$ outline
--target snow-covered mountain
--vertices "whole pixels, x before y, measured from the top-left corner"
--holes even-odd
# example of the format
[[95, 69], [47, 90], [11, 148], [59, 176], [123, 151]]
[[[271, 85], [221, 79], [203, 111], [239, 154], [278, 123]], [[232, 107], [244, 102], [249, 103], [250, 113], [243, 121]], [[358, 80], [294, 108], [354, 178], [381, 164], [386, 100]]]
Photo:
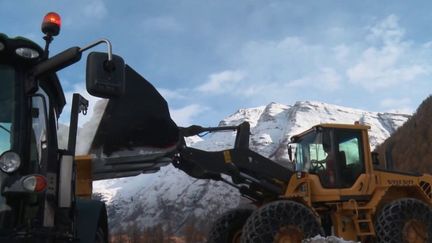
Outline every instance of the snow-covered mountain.
[[[165, 232], [171, 235], [181, 235], [186, 228], [193, 228], [205, 232], [218, 215], [248, 201], [241, 198], [236, 189], [221, 182], [194, 179], [172, 166], [168, 166], [153, 174], [145, 174], [134, 177], [94, 182], [94, 192], [104, 200], [108, 206], [111, 231], [127, 233], [131, 230], [140, 230], [161, 225]], [[286, 149], [290, 136], [297, 134], [319, 123], [353, 123], [357, 121], [371, 126], [370, 135], [371, 146], [374, 147], [383, 141], [410, 117], [405, 114], [383, 113], [373, 112], [316, 102], [303, 101], [290, 105], [274, 103], [259, 107], [239, 110], [220, 122], [219, 126], [236, 125], [247, 120], [251, 125], [251, 131], [250, 148], [265, 156], [282, 163], [287, 160], [287, 153]], [[194, 147], [206, 150], [219, 150], [233, 146], [235, 135], [232, 131], [208, 134], [205, 138], [193, 137], [188, 139], [188, 144]]]

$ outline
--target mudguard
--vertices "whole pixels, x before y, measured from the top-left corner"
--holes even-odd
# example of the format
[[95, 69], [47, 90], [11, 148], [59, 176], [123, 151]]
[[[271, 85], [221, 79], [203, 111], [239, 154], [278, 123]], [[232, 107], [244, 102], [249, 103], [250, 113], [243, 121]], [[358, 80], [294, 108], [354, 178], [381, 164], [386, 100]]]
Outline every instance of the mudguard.
[[105, 242], [108, 242], [108, 232], [107, 213], [106, 208], [104, 203], [96, 200], [84, 199], [77, 198], [76, 203], [76, 216], [77, 214], [76, 223], [77, 235], [80, 243], [92, 243], [95, 241], [97, 229], [100, 228], [106, 232], [105, 237]]

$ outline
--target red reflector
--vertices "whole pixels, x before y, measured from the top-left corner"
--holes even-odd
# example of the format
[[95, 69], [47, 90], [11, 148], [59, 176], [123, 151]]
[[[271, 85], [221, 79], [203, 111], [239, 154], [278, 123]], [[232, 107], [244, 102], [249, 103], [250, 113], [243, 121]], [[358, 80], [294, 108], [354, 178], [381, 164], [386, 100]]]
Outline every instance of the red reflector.
[[45, 24], [48, 23], [56, 24], [59, 28], [61, 25], [61, 18], [58, 14], [54, 12], [49, 12], [51, 13], [46, 14], [43, 20], [44, 25]]
[[36, 178], [36, 185], [34, 191], [36, 192], [40, 192], [45, 190], [47, 186], [47, 182], [45, 177], [43, 176], [35, 176]]

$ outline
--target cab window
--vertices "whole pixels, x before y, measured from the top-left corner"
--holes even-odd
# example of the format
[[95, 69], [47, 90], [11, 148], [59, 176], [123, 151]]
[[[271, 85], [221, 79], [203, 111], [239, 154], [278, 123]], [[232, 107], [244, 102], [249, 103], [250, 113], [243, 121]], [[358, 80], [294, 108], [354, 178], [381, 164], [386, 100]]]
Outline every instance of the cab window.
[[15, 104], [15, 95], [14, 97], [15, 89], [15, 73], [14, 69], [8, 66], [4, 65], [0, 65], [0, 128], [0, 154], [11, 149], [14, 141], [14, 133], [13, 128], [14, 128]]
[[309, 151], [309, 152], [311, 156], [311, 160], [321, 161], [325, 159], [327, 155], [327, 153], [325, 152], [322, 144], [310, 144]]
[[32, 130], [33, 130], [31, 138], [31, 160], [41, 163], [44, 150], [46, 149], [47, 143], [47, 111], [49, 106], [48, 102], [49, 100], [47, 94], [40, 88], [32, 98]]
[[348, 187], [353, 185], [358, 176], [364, 172], [364, 164], [362, 142], [361, 135], [361, 131], [355, 130], [339, 130], [336, 134], [338, 153], [338, 159], [340, 174], [341, 183], [343, 187]]

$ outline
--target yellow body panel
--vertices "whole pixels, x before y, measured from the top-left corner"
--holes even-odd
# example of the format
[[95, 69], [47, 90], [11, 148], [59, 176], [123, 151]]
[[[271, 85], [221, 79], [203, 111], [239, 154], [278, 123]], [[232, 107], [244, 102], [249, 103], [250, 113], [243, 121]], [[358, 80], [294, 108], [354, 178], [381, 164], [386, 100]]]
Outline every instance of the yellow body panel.
[[92, 170], [91, 163], [92, 159], [91, 156], [85, 155], [83, 156], [77, 156], [75, 157], [76, 169], [76, 196], [83, 198], [91, 198], [92, 192]]

